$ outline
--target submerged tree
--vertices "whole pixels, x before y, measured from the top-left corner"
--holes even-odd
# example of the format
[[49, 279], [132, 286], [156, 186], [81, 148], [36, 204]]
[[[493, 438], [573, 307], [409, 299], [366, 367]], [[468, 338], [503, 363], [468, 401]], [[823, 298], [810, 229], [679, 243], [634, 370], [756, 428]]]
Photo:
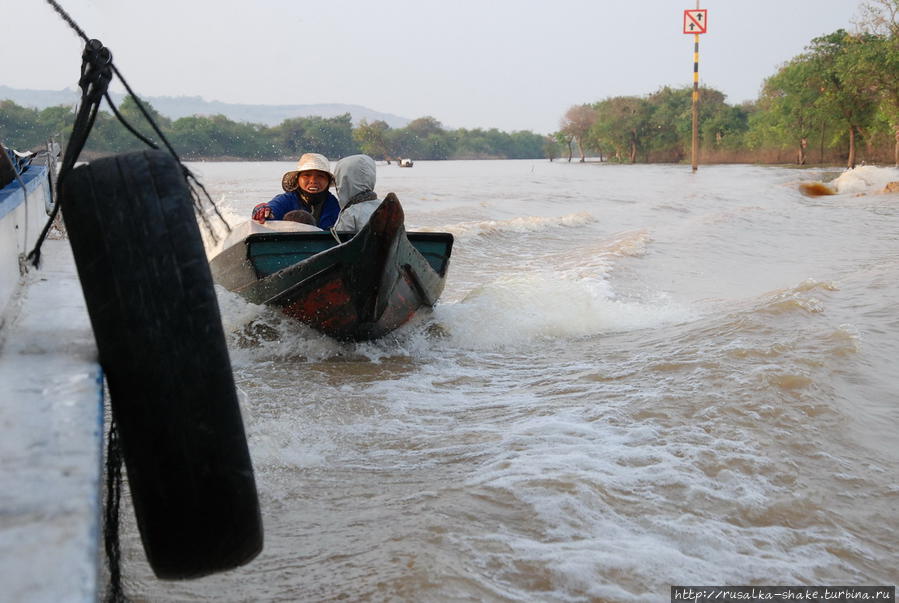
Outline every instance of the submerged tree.
[[559, 156], [559, 144], [556, 137], [548, 135], [544, 137], [543, 148], [544, 155], [551, 162]]
[[587, 104], [573, 106], [568, 109], [560, 124], [560, 131], [570, 136], [576, 141], [580, 155], [580, 162], [586, 162], [585, 156], [588, 146], [587, 138], [588, 140], [590, 130], [596, 119], [596, 113], [593, 107]]
[[574, 142], [574, 136], [561, 130], [553, 134], [554, 139], [558, 145], [563, 146], [567, 149], [567, 160], [570, 164], [572, 158], [573, 152], [572, 146]]

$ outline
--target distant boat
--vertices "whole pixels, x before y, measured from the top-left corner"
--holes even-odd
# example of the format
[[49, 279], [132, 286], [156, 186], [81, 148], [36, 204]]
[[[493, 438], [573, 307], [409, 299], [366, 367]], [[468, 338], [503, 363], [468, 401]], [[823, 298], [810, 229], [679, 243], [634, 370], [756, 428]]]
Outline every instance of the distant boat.
[[210, 265], [215, 282], [252, 302], [278, 308], [289, 316], [335, 339], [354, 341], [376, 339], [403, 325], [423, 306], [433, 307], [444, 287], [453, 240], [451, 233], [405, 232], [404, 212], [396, 196], [390, 193], [376, 210], [367, 224], [358, 233], [346, 232], [331, 233], [293, 222], [271, 221], [261, 224], [246, 222], [233, 235], [237, 241], [210, 260]]
[[414, 164], [412, 160], [408, 158], [405, 158], [400, 160], [399, 165], [401, 167], [413, 167]]

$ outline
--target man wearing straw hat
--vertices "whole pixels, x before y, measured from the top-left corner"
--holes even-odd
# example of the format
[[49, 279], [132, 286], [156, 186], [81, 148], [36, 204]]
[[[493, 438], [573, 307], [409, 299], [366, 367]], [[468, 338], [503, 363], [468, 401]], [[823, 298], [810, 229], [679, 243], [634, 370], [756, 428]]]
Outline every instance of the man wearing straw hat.
[[282, 178], [282, 187], [285, 192], [274, 197], [271, 201], [255, 206], [252, 213], [252, 219], [260, 223], [270, 220], [291, 220], [311, 224], [323, 229], [329, 229], [336, 222], [340, 209], [338, 199], [328, 191], [334, 180], [328, 159], [323, 155], [315, 153], [306, 153], [299, 158], [297, 169], [286, 173]]

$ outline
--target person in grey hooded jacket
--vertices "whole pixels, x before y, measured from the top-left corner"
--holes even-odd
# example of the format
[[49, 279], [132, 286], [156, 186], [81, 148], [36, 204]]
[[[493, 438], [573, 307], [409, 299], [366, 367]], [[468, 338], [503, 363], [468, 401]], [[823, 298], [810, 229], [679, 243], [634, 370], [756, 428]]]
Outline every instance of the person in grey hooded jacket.
[[346, 157], [337, 162], [334, 171], [335, 184], [339, 203], [342, 209], [338, 219], [334, 226], [335, 231], [357, 231], [364, 227], [375, 210], [382, 203], [374, 191], [376, 179], [376, 163], [369, 155], [359, 154]]

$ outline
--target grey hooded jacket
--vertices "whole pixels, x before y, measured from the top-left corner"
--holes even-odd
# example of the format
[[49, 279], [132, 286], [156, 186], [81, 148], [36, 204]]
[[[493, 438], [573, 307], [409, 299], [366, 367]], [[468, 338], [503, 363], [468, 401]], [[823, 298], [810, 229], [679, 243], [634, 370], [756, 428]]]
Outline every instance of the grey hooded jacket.
[[371, 215], [381, 203], [374, 191], [376, 179], [376, 165], [373, 159], [366, 155], [359, 154], [346, 157], [337, 162], [334, 171], [335, 184], [338, 196], [338, 200], [342, 210], [334, 228], [338, 231], [356, 231], [362, 228], [368, 221]]

